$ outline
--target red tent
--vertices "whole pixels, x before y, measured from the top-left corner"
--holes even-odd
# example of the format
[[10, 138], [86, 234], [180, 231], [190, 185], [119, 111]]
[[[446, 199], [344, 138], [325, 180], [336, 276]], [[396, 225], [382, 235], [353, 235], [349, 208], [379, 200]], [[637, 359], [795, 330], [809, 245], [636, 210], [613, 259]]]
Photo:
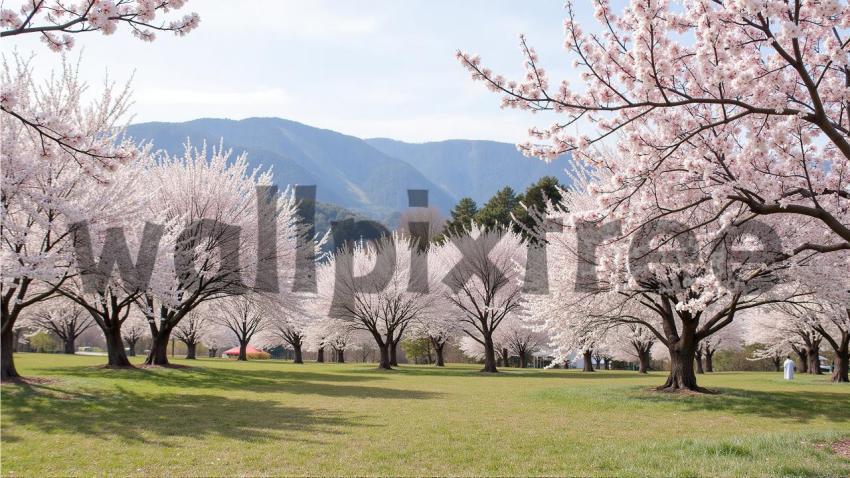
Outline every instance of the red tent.
[[[227, 350], [222, 355], [229, 356], [238, 356], [240, 348], [238, 346]], [[250, 346], [246, 346], [246, 354], [257, 353], [262, 353], [262, 351]]]

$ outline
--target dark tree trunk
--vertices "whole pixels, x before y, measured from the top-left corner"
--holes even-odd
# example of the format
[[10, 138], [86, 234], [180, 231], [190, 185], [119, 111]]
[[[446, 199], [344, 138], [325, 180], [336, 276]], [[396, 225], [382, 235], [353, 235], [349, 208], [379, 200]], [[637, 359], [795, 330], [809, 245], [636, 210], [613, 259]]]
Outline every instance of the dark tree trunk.
[[592, 351], [584, 351], [583, 354], [583, 372], [593, 372]]
[[192, 359], [192, 360], [196, 359], [196, 350], [197, 344], [195, 343], [186, 343], [187, 348], [187, 352], [186, 359]]
[[208, 354], [210, 358], [215, 358], [217, 355], [217, 348], [211, 348], [209, 349], [208, 350]]
[[806, 348], [807, 364], [807, 373], [812, 374], [820, 375], [822, 373], [820, 369], [820, 361], [819, 344], [815, 343]]
[[438, 341], [432, 339], [432, 343], [436, 354], [436, 366], [441, 367], [445, 366], [443, 353], [443, 349], [446, 343], [441, 343]]
[[510, 367], [510, 356], [507, 348], [503, 348], [501, 352], [502, 358], [502, 362], [505, 368], [506, 367]]
[[484, 368], [480, 371], [488, 373], [494, 373], [498, 372], [496, 365], [496, 355], [494, 346], [491, 334], [485, 334], [484, 339]]
[[519, 354], [519, 367], [523, 369], [528, 367], [527, 366], [527, 353], [523, 352]]
[[249, 343], [240, 341], [239, 350], [239, 355], [237, 359], [239, 361], [247, 361], [247, 348], [248, 344]]
[[169, 364], [168, 357], [168, 350], [169, 340], [158, 340], [154, 337], [151, 344], [151, 348], [145, 360], [145, 364], [150, 365], [159, 365], [163, 366]]
[[702, 357], [703, 356], [702, 352], [698, 349], [695, 353], [695, 357], [696, 371], [697, 374], [702, 374], [704, 373]]
[[293, 346], [294, 356], [294, 363], [299, 364], [303, 364], [302, 352], [300, 344], [298, 344]]
[[168, 347], [173, 327], [163, 325], [155, 334], [152, 329], [152, 342], [150, 351], [145, 361], [145, 364], [150, 365], [157, 365], [164, 366], [169, 364], [168, 355]]
[[15, 335], [11, 326], [2, 331], [2, 337], [0, 337], [0, 349], [2, 371], [0, 371], [0, 380], [6, 380], [20, 377], [15, 367], [13, 354], [15, 342]]
[[611, 368], [611, 359], [609, 358], [604, 358], [604, 370], [610, 370]]
[[131, 342], [127, 342], [128, 352], [128, 356], [136, 356], [136, 347], [137, 341], [133, 341]]
[[850, 353], [848, 350], [847, 344], [845, 342], [844, 351], [836, 354], [836, 365], [832, 375], [832, 381], [845, 383], [850, 382], [848, 375], [848, 369], [850, 365]]
[[74, 354], [75, 352], [75, 338], [72, 333], [63, 341], [64, 343], [64, 353], [67, 354]]
[[344, 349], [335, 349], [336, 351], [337, 363], [343, 363], [345, 362], [344, 355]]
[[775, 372], [780, 372], [782, 371], [781, 364], [781, 358], [779, 357], [774, 357], [772, 360], [774, 367]]
[[399, 342], [390, 340], [391, 344], [389, 347], [390, 359], [390, 365], [393, 366], [398, 366], [397, 355], [397, 347], [398, 343]]
[[697, 344], [690, 337], [690, 340], [683, 337], [669, 346], [670, 362], [671, 369], [667, 380], [663, 386], [659, 387], [659, 390], [672, 391], [680, 391], [684, 390], [699, 391], [705, 391], [697, 385], [696, 375], [694, 371], [694, 367]]
[[714, 351], [710, 352], [706, 352], [705, 355], [705, 371], [708, 373], [712, 373], [714, 372], [713, 367], [713, 359]]
[[[844, 332], [838, 339], [830, 341], [831, 344], [835, 353], [835, 364], [832, 376], [831, 378], [833, 382], [839, 382], [846, 383], [850, 381], [848, 378], [848, 367], [850, 364], [850, 333]], [[850, 310], [848, 310], [848, 319], [850, 319]]]
[[820, 350], [816, 349], [810, 349], [806, 351], [806, 357], [809, 359], [806, 367], [809, 373], [813, 375], [821, 375], [824, 373], [820, 371]]
[[380, 353], [379, 363], [378, 368], [386, 370], [392, 370], [390, 358], [390, 353], [391, 345], [387, 344], [378, 344], [378, 348]]
[[638, 351], [639, 369], [639, 373], [644, 374], [648, 373], [650, 358], [650, 353], [647, 351]]
[[800, 360], [800, 373], [809, 373], [808, 366], [809, 364], [807, 351], [804, 349], [795, 349], [795, 353], [796, 352]]
[[323, 363], [325, 362], [324, 355], [324, 347], [320, 347], [317, 352], [317, 363]]
[[128, 359], [124, 348], [124, 344], [120, 330], [120, 325], [116, 325], [105, 329], [104, 333], [106, 341], [108, 360], [108, 366], [113, 367], [130, 367], [132, 366]]

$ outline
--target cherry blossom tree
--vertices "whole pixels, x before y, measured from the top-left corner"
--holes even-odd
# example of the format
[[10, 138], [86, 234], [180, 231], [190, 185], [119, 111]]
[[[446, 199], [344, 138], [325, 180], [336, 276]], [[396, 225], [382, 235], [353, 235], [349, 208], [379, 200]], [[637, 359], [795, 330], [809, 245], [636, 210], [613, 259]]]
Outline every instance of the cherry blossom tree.
[[767, 360], [772, 364], [776, 372], [780, 372], [783, 358], [790, 358], [793, 352], [791, 341], [792, 339], [786, 332], [774, 326], [774, 318], [763, 313], [745, 322], [744, 328], [745, 332], [744, 337], [745, 344], [757, 346], [747, 359], [752, 361]]
[[434, 269], [412, 266], [424, 262], [416, 257], [422, 254], [410, 237], [399, 234], [393, 234], [368, 243], [347, 244], [317, 270], [319, 295], [330, 316], [340, 322], [340, 327], [345, 326], [371, 334], [380, 352], [379, 368], [389, 370], [392, 365], [391, 351], [409, 325], [421, 314], [426, 314], [433, 305], [436, 296], [429, 291], [428, 286], [434, 284]]
[[652, 359], [653, 349], [658, 342], [657, 337], [647, 328], [639, 324], [627, 323], [616, 329], [612, 334], [615, 345], [615, 356], [618, 356], [625, 360], [638, 362], [638, 372], [642, 374], [648, 373]]
[[455, 339], [462, 334], [458, 319], [452, 315], [458, 313], [449, 302], [437, 299], [434, 304], [432, 312], [428, 314], [421, 314], [415, 321], [412, 326], [411, 333], [411, 338], [423, 338], [429, 341], [435, 352], [436, 358], [435, 365], [439, 367], [445, 366], [445, 359], [444, 355], [445, 347], [450, 341]]
[[196, 308], [186, 315], [182, 321], [173, 329], [174, 337], [184, 343], [187, 348], [187, 352], [186, 359], [196, 359], [197, 345], [203, 342], [205, 334], [209, 332], [214, 325], [213, 319], [210, 317], [208, 308], [200, 309]]
[[697, 362], [698, 369], [701, 367], [704, 373], [710, 373], [714, 372], [713, 361], [714, 354], [721, 350], [737, 350], [741, 348], [743, 341], [742, 321], [738, 320], [731, 323], [726, 327], [700, 341], [697, 351], [697, 360], [704, 359], [704, 367]]
[[215, 322], [220, 326], [230, 331], [239, 343], [239, 352], [238, 361], [247, 361], [246, 349], [253, 338], [258, 334], [267, 330], [269, 326], [269, 319], [263, 314], [258, 302], [258, 297], [251, 295], [242, 295], [218, 300], [218, 313], [214, 318]]
[[818, 313], [818, 320], [813, 324], [813, 328], [820, 333], [823, 338], [832, 348], [835, 355], [835, 365], [831, 381], [849, 383], [848, 373], [850, 358], [850, 309], [847, 302], [841, 303], [830, 302], [822, 304], [822, 308]]
[[270, 322], [267, 334], [272, 342], [278, 343], [282, 343], [293, 350], [295, 364], [303, 364], [303, 355], [302, 350], [304, 346], [308, 326], [314, 322], [303, 310], [297, 310], [273, 300], [267, 300], [264, 306], [264, 312], [267, 316]]
[[[518, 364], [520, 368], [526, 368], [528, 365], [528, 359], [533, 354], [545, 346], [548, 342], [548, 338], [544, 333], [534, 330], [523, 322], [520, 318], [513, 316], [511, 319], [501, 325], [496, 332], [499, 336], [498, 342], [508, 349], [509, 354], [518, 357]], [[503, 359], [503, 362], [507, 367], [510, 362]]]
[[[302, 348], [307, 351], [316, 353], [316, 363], [325, 363], [325, 349], [328, 345], [326, 341], [328, 334], [327, 327], [329, 322], [322, 320], [313, 320], [305, 327], [302, 342]], [[337, 325], [335, 321], [330, 323]]]
[[799, 357], [801, 373], [819, 374], [819, 359], [822, 336], [812, 327], [814, 314], [811, 310], [803, 309], [787, 305], [776, 305], [765, 310], [751, 321], [752, 325], [748, 331], [749, 336], [748, 341], [752, 343], [760, 343], [766, 346], [753, 353], [755, 358], [763, 358], [772, 360], [776, 357], [790, 356], [793, 352]]
[[80, 307], [69, 300], [53, 299], [41, 303], [27, 311], [28, 316], [21, 321], [30, 327], [50, 332], [62, 341], [64, 354], [74, 354], [76, 350], [75, 342], [80, 335], [94, 325], [93, 319]]
[[[550, 160], [569, 152], [595, 169], [612, 173], [598, 188], [600, 199], [609, 209], [650, 210], [653, 217], [665, 217], [711, 205], [718, 212], [735, 212], [745, 217], [783, 215], [818, 224], [830, 233], [790, 245], [792, 254], [809, 251], [827, 252], [850, 249], [850, 118], [847, 100], [850, 47], [850, 6], [842, 0], [811, 2], [802, 0], [646, 2], [632, 2], [618, 15], [607, 0], [593, 1], [600, 32], [586, 32], [577, 21], [572, 2], [567, 3], [566, 47], [581, 73], [581, 85], [573, 86], [565, 81], [552, 85], [537, 55], [524, 36], [520, 40], [526, 74], [518, 81], [510, 81], [483, 66], [479, 57], [458, 51], [457, 57], [476, 79], [503, 96], [502, 106], [533, 111], [550, 110], [564, 117], [547, 129], [531, 129], [532, 140], [519, 146], [524, 152]], [[617, 156], [598, 156], [596, 146], [616, 141]], [[577, 134], [572, 129], [579, 126], [592, 128], [591, 135]], [[719, 221], [723, 214], [705, 215], [700, 221]]]
[[228, 329], [217, 325], [216, 321], [213, 319], [213, 325], [202, 335], [201, 342], [207, 349], [210, 358], [214, 358], [219, 356], [218, 351], [232, 347], [236, 342], [231, 333]]
[[[232, 159], [232, 152], [220, 146], [209, 152], [205, 144], [198, 149], [187, 144], [183, 156], [164, 155], [149, 168], [146, 181], [157, 193], [147, 204], [147, 214], [158, 219], [164, 228], [160, 255], [149, 288], [134, 301], [149, 320], [153, 342], [146, 364], [168, 365], [167, 348], [171, 333], [186, 315], [200, 305], [216, 299], [264, 289], [272, 285], [260, 283], [260, 270], [269, 270], [280, 295], [289, 294], [294, 278], [298, 228], [294, 197], [288, 192], [275, 196], [270, 171], [250, 170], [245, 153]], [[262, 249], [259, 243], [270, 239], [272, 246]]]
[[[200, 19], [196, 13], [190, 13], [177, 20], [163, 20], [160, 16], [184, 7], [186, 0], [82, 0], [77, 2], [68, 0], [23, 0], [19, 8], [0, 8], [0, 37], [4, 38], [22, 35], [36, 35], [52, 50], [58, 52], [70, 50], [74, 45], [74, 35], [98, 30], [105, 35], [111, 35], [121, 23], [128, 25], [136, 37], [145, 41], [154, 41], [156, 31], [169, 31], [181, 37], [198, 26]], [[32, 110], [18, 106], [18, 92], [4, 87], [0, 91], [0, 107], [6, 119], [13, 118], [32, 135], [38, 137], [41, 147], [62, 150], [84, 168], [103, 167], [111, 168], [124, 163], [131, 159], [129, 152], [109, 147], [105, 142], [87, 140], [74, 123], [64, 121], [47, 110]]]
[[[12, 354], [13, 328], [20, 314], [27, 308], [55, 295], [67, 278], [71, 260], [72, 224], [83, 220], [106, 222], [121, 212], [122, 203], [104, 203], [105, 198], [121, 201], [120, 186], [116, 187], [116, 170], [93, 164], [81, 169], [74, 153], [42, 139], [39, 135], [20, 122], [8, 121], [4, 117], [1, 127], [2, 186], [0, 192], [2, 247], [2, 271], [0, 275], [0, 310], [2, 314], [2, 379], [17, 377]], [[29, 61], [15, 55], [3, 58], [1, 101], [29, 115], [41, 115], [74, 131], [74, 144], [96, 149], [107, 155], [127, 159], [138, 158], [146, 154], [120, 135], [128, 103], [128, 90], [107, 84], [101, 95], [88, 104], [81, 99], [87, 86], [78, 79], [78, 65], [63, 62], [61, 71], [42, 84], [36, 81]]]
[[433, 251], [436, 263], [446, 272], [442, 281], [444, 285], [444, 296], [456, 309], [456, 316], [462, 332], [481, 344], [484, 350], [484, 372], [496, 373], [496, 351], [493, 335], [503, 321], [511, 314], [519, 312], [523, 304], [522, 280], [526, 254], [520, 236], [512, 232], [489, 231], [473, 224], [468, 234], [449, 236], [445, 244]]
[[137, 346], [140, 340], [149, 333], [147, 322], [143, 316], [135, 311], [131, 311], [129, 318], [121, 325], [121, 334], [124, 344], [128, 347], [127, 355], [133, 357], [137, 355]]
[[[641, 325], [651, 332], [669, 351], [671, 372], [662, 390], [702, 390], [696, 383], [694, 360], [700, 342], [729, 326], [740, 311], [798, 299], [806, 294], [776, 286], [786, 280], [785, 271], [773, 257], [785, 257], [778, 245], [755, 234], [748, 223], [737, 225], [732, 221], [721, 227], [718, 221], [710, 220], [716, 212], [712, 207], [690, 209], [658, 219], [653, 208], [623, 210], [600, 207], [596, 188], [607, 179], [607, 171], [592, 174], [564, 196], [567, 213], [550, 208], [546, 219], [559, 225], [562, 230], [547, 234], [551, 284], [557, 284], [551, 294], [529, 299], [537, 309], [531, 316], [541, 318], [554, 339], [565, 349], [588, 351], [588, 344], [602, 340], [607, 332], [625, 324]], [[758, 251], [762, 257], [743, 257], [735, 251]]]

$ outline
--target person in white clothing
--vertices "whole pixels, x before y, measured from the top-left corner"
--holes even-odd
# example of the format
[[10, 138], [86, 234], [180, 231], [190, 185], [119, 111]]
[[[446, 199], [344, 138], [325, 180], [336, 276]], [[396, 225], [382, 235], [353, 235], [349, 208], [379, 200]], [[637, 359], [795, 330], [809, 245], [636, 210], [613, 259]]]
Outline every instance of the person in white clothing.
[[784, 380], [793, 380], [794, 376], [795, 369], [796, 367], [794, 362], [789, 355], [786, 359], [783, 365], [784, 369]]

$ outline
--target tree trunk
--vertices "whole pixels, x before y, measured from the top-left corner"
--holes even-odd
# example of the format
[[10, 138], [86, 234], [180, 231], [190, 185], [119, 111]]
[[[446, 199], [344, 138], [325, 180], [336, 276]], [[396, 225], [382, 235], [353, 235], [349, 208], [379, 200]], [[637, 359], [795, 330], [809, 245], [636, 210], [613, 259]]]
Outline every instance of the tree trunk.
[[781, 364], [781, 358], [779, 357], [774, 357], [772, 361], [773, 363], [775, 372], [780, 372], [782, 371]]
[[134, 342], [129, 342], [126, 344], [128, 348], [128, 356], [136, 356], [136, 347], [137, 341], [132, 341]]
[[505, 368], [506, 367], [510, 367], [510, 358], [509, 353], [507, 348], [503, 348], [501, 352], [502, 358], [502, 362]]
[[604, 358], [604, 370], [610, 370], [611, 368], [611, 359], [609, 358]]
[[704, 373], [702, 357], [702, 353], [699, 349], [695, 352], [695, 356], [696, 372], [698, 374], [702, 374]]
[[[833, 382], [841, 382], [846, 383], [850, 381], [848, 378], [848, 367], [850, 364], [850, 333], [843, 332], [838, 341], [834, 341], [831, 343], [835, 352], [835, 359], [836, 363], [831, 378]], [[848, 311], [848, 318], [850, 318], [850, 311]]]
[[217, 355], [217, 348], [209, 348], [208, 350], [208, 354], [210, 358], [215, 358]]
[[848, 368], [850, 365], [850, 352], [848, 352], [847, 344], [845, 344], [843, 353], [837, 353], [835, 359], [837, 363], [832, 375], [832, 381], [845, 383], [850, 382], [848, 375]]
[[378, 345], [380, 356], [378, 368], [386, 370], [392, 370], [390, 358], [390, 353], [391, 345], [388, 344]]
[[146, 358], [145, 363], [147, 365], [157, 365], [164, 366], [169, 364], [168, 357], [168, 349], [169, 341], [168, 339], [162, 340], [158, 340], [159, 337], [163, 337], [162, 331], [154, 337], [151, 343], [151, 348]]
[[445, 366], [443, 352], [443, 347], [445, 346], [445, 342], [441, 343], [435, 340], [431, 340], [436, 354], [436, 366], [441, 367]]
[[239, 361], [247, 361], [247, 348], [248, 344], [249, 343], [240, 341], [239, 350], [239, 355], [237, 359]]
[[800, 373], [809, 373], [808, 367], [809, 363], [807, 353], [805, 349], [799, 349], [795, 350], [800, 360]]
[[168, 347], [172, 330], [172, 327], [167, 326], [162, 326], [157, 333], [153, 333], [153, 326], [151, 326], [152, 338], [151, 348], [144, 364], [153, 365], [165, 366], [169, 364], [168, 355]]
[[519, 367], [523, 369], [527, 368], [527, 356], [525, 352], [521, 352], [519, 356]]
[[297, 345], [293, 346], [294, 356], [294, 363], [299, 364], [303, 364], [302, 352], [300, 343]]
[[650, 358], [650, 353], [646, 351], [639, 351], [638, 354], [639, 366], [639, 370], [638, 370], [640, 374], [644, 374], [648, 373]]
[[197, 344], [195, 343], [186, 343], [187, 348], [187, 352], [186, 359], [196, 359], [196, 348]]
[[592, 351], [584, 351], [583, 354], [583, 372], [593, 372]]
[[484, 339], [484, 368], [480, 371], [488, 373], [494, 373], [498, 372], [496, 365], [496, 357], [494, 345], [490, 334], [485, 334]]
[[398, 366], [397, 355], [397, 346], [398, 342], [392, 341], [392, 339], [390, 339], [389, 351], [390, 355], [390, 365], [393, 366]]
[[807, 372], [810, 374], [814, 374], [818, 375], [822, 374], [820, 367], [820, 362], [819, 345], [817, 344], [806, 348], [806, 353], [808, 361], [807, 366]]
[[64, 342], [64, 353], [67, 354], [74, 354], [75, 352], [75, 338], [73, 334], [69, 334], [68, 338], [62, 342]]
[[708, 373], [713, 373], [713, 358], [714, 352], [706, 352], [705, 355], [705, 371]]
[[336, 349], [337, 361], [337, 363], [343, 363], [345, 362], [344, 355], [344, 349]]
[[132, 366], [127, 357], [124, 346], [120, 330], [120, 326], [114, 326], [103, 330], [105, 335], [108, 359], [108, 366], [113, 367], [130, 367]]
[[685, 390], [696, 391], [707, 391], [698, 387], [694, 367], [697, 344], [692, 338], [681, 337], [678, 341], [674, 342], [668, 347], [671, 361], [670, 365], [671, 369], [667, 381], [657, 390], [670, 391], [681, 391]]
[[0, 372], [0, 380], [6, 380], [20, 377], [15, 367], [13, 354], [15, 342], [15, 335], [11, 326], [7, 330], [2, 330], [2, 336], [0, 339], [0, 352], [2, 364], [1, 363], [2, 369]]

